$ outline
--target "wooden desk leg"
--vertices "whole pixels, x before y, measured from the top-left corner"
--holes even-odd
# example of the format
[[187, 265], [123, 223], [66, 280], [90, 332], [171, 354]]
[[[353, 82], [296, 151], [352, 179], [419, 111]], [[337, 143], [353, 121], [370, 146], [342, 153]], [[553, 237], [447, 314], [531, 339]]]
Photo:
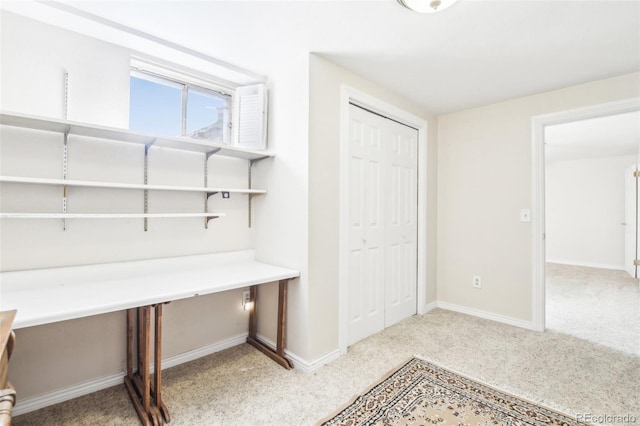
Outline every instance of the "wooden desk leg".
[[149, 370], [150, 362], [150, 306], [145, 306], [138, 309], [139, 313], [138, 340], [139, 355], [138, 360], [139, 363], [138, 370], [142, 383], [142, 404], [145, 412], [150, 413], [151, 409], [150, 384], [150, 374]]
[[283, 358], [286, 356], [284, 352], [286, 337], [286, 324], [287, 302], [287, 288], [288, 280], [280, 280], [279, 283], [278, 311], [277, 324], [277, 346], [276, 351], [279, 356]]
[[252, 304], [252, 308], [250, 309], [249, 318], [249, 338], [253, 339], [253, 340], [257, 339], [257, 286], [250, 286], [250, 303]]
[[253, 307], [250, 313], [249, 324], [249, 335], [246, 342], [255, 347], [280, 365], [287, 369], [294, 369], [293, 363], [289, 359], [285, 357], [284, 350], [286, 338], [287, 283], [288, 285], [288, 280], [281, 280], [279, 283], [278, 308], [277, 327], [277, 339], [275, 351], [257, 338], [257, 316], [256, 312], [257, 308], [257, 286], [250, 287], [250, 298], [253, 303]]
[[133, 337], [134, 319], [133, 317], [134, 309], [128, 309], [126, 315], [127, 339], [127, 377], [130, 381], [133, 380], [134, 349], [133, 348]]
[[155, 306], [155, 328], [154, 351], [154, 378], [153, 395], [156, 405], [165, 421], [165, 422], [170, 423], [170, 417], [169, 412], [162, 400], [162, 370], [161, 366], [162, 354], [162, 310], [163, 304], [160, 303]]
[[152, 423], [140, 402], [140, 396], [137, 391], [134, 380], [134, 364], [135, 360], [134, 355], [134, 313], [135, 309], [128, 309], [126, 314], [127, 340], [127, 373], [123, 380], [128, 393], [140, 420], [144, 426], [150, 426]]
[[138, 313], [137, 324], [138, 348], [137, 352], [138, 364], [138, 369], [137, 373], [133, 373], [133, 309], [127, 310], [127, 375], [124, 380], [125, 386], [139, 418], [143, 425], [148, 426], [158, 426], [161, 424], [156, 410], [151, 405], [149, 364], [150, 366], [150, 306], [137, 308]]

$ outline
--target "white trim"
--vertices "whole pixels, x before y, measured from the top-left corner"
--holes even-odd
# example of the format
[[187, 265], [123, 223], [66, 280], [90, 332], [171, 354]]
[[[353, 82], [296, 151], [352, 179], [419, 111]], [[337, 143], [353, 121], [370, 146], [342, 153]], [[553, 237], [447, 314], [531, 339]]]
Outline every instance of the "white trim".
[[538, 116], [532, 118], [532, 184], [533, 204], [532, 225], [532, 238], [533, 244], [532, 255], [532, 322], [536, 331], [543, 331], [545, 327], [545, 244], [544, 240], [545, 224], [545, 166], [544, 127], [551, 125], [640, 110], [640, 97], [630, 99]]
[[545, 331], [545, 262], [546, 258], [545, 247], [545, 197], [545, 189], [544, 185], [545, 173], [544, 121], [533, 117], [532, 122], [532, 163], [532, 198], [532, 239], [533, 243], [532, 256], [532, 320], [535, 331]]
[[584, 262], [567, 260], [557, 259], [547, 259], [545, 263], [551, 263], [564, 265], [575, 266], [604, 269], [616, 270], [620, 270], [625, 271], [625, 265], [601, 264], [602, 263]]
[[[172, 367], [204, 357], [241, 344], [245, 343], [249, 333], [245, 332], [230, 338], [228, 338], [210, 345], [205, 346], [186, 352], [162, 360], [163, 369]], [[150, 369], [153, 369], [153, 364], [152, 362]]]
[[438, 303], [439, 302], [435, 301], [428, 304], [424, 305], [422, 309], [420, 314], [424, 314], [428, 313], [437, 308], [438, 308]]
[[194, 89], [204, 89], [207, 93], [211, 92], [223, 95], [231, 98], [238, 84], [222, 79], [176, 64], [158, 58], [146, 57], [140, 54], [132, 54], [130, 62], [131, 71], [130, 75], [134, 77], [140, 78], [175, 87], [181, 90], [185, 84]]
[[339, 194], [340, 206], [340, 220], [339, 230], [340, 234], [339, 255], [339, 344], [340, 353], [346, 353], [347, 347], [347, 291], [348, 273], [346, 260], [348, 253], [348, 219], [346, 206], [348, 205], [348, 164], [349, 112], [349, 103], [354, 102], [370, 110], [417, 129], [418, 135], [418, 226], [417, 256], [418, 260], [417, 273], [417, 314], [425, 313], [424, 301], [426, 297], [427, 285], [427, 150], [427, 142], [428, 124], [426, 120], [405, 111], [395, 106], [347, 85], [342, 85], [340, 97], [340, 190]]
[[347, 177], [349, 172], [349, 163], [348, 159], [349, 151], [348, 147], [349, 139], [349, 110], [350, 92], [345, 87], [341, 87], [340, 100], [340, 151], [339, 174], [340, 178], [339, 201], [339, 274], [338, 313], [339, 317], [338, 340], [338, 346], [341, 354], [346, 354], [348, 343], [347, 339], [348, 333], [348, 307], [346, 302], [348, 293], [348, 289], [346, 284], [348, 281], [348, 273], [347, 264], [344, 260], [348, 255], [349, 250], [348, 243], [348, 239], [344, 236], [348, 235], [348, 214], [347, 209], [341, 206], [348, 206], [349, 190], [345, 183]]
[[[312, 372], [325, 365], [337, 359], [342, 355], [339, 349], [337, 348], [332, 350], [326, 354], [312, 361], [307, 361], [299, 356], [285, 349], [285, 354], [292, 362], [295, 368], [307, 373]], [[258, 333], [257, 337], [267, 346], [275, 350], [276, 346], [274, 341]]]
[[[17, 416], [69, 400], [114, 386], [123, 384], [123, 379], [126, 371], [122, 371], [80, 384], [56, 390], [48, 393], [25, 399], [18, 398], [17, 403], [13, 411], [13, 416]], [[243, 333], [241, 334], [200, 348], [163, 359], [162, 364], [164, 369], [188, 362], [235, 346], [245, 343], [249, 333]], [[153, 369], [153, 363], [150, 368]]]
[[38, 396], [25, 399], [21, 399], [18, 390], [18, 396], [16, 404], [12, 414], [14, 417], [79, 397], [117, 385], [123, 384], [123, 379], [125, 371], [116, 373], [78, 385], [68, 387], [43, 394]]
[[306, 361], [292, 353], [288, 353], [288, 357], [291, 359], [294, 364], [295, 368], [308, 373], [312, 372], [325, 365], [337, 359], [342, 355], [338, 347], [324, 355], [312, 361]]
[[485, 311], [440, 301], [437, 302], [437, 307], [443, 309], [448, 310], [481, 318], [502, 323], [509, 325], [531, 330], [534, 330], [534, 324], [533, 322]]

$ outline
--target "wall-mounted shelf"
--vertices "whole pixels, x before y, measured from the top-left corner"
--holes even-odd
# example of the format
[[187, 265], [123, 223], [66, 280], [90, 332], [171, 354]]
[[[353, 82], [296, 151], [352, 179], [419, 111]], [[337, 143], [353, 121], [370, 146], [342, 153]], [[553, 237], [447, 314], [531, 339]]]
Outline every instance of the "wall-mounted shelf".
[[[0, 218], [10, 219], [14, 218], [31, 219], [95, 219], [144, 218], [144, 230], [147, 231], [147, 218], [181, 218], [196, 217], [205, 218], [205, 229], [211, 219], [224, 216], [224, 213], [208, 213], [208, 198], [220, 192], [226, 199], [230, 193], [248, 194], [248, 206], [249, 228], [251, 224], [251, 203], [254, 196], [265, 194], [267, 190], [251, 188], [251, 170], [254, 163], [273, 156], [272, 152], [247, 150], [191, 138], [163, 136], [139, 133], [124, 129], [82, 123], [61, 119], [41, 117], [18, 113], [0, 112], [0, 125], [40, 131], [60, 133], [64, 136], [63, 144], [63, 179], [9, 176], [0, 176], [0, 183], [43, 185], [53, 185], [62, 187], [62, 213], [0, 213]], [[69, 135], [90, 138], [85, 141], [97, 140], [136, 144], [144, 146], [144, 184], [137, 184], [75, 180], [67, 180], [68, 146]], [[150, 150], [157, 147], [174, 149], [204, 154], [204, 185], [199, 187], [148, 184], [148, 159]], [[70, 187], [103, 188], [125, 190], [142, 190], [144, 194], [144, 213], [120, 214], [93, 213], [89, 214], [77, 214], [67, 213], [67, 189]], [[207, 182], [208, 159], [215, 155], [248, 160], [248, 188], [211, 188]], [[204, 213], [148, 213], [148, 191], [198, 192], [204, 195]]]
[[250, 160], [258, 160], [273, 157], [273, 154], [265, 151], [258, 151], [246, 150], [196, 139], [181, 137], [171, 137], [139, 133], [129, 130], [75, 122], [67, 120], [41, 117], [3, 111], [0, 115], [0, 124], [10, 126], [93, 138], [107, 140], [144, 145], [152, 144], [152, 146], [204, 153], [213, 153], [217, 155]]
[[11, 219], [122, 219], [131, 218], [135, 219], [154, 218], [205, 218], [212, 219], [225, 216], [225, 213], [116, 213], [112, 214], [106, 213], [0, 213], [0, 218]]
[[256, 195], [266, 194], [267, 191], [262, 189], [221, 188], [190, 187], [186, 186], [170, 186], [164, 185], [134, 184], [103, 182], [85, 181], [73, 180], [38, 178], [7, 176], [0, 176], [0, 183], [11, 183], [28, 184], [45, 185], [79, 187], [104, 188], [111, 189], [149, 190], [162, 191], [193, 192], [203, 193], [211, 195], [222, 192]]

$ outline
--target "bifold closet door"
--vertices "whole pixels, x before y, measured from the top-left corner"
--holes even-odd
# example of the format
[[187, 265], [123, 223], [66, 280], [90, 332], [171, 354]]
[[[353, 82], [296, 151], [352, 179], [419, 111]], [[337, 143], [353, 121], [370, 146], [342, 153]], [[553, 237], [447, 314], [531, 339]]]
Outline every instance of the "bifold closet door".
[[350, 110], [349, 141], [349, 216], [348, 291], [348, 345], [352, 344], [391, 325], [396, 322], [416, 313], [417, 224], [417, 130], [351, 105]]
[[417, 313], [417, 184], [418, 180], [417, 169], [417, 130], [387, 119], [386, 123], [388, 139], [384, 139], [388, 149], [384, 161], [387, 172], [388, 186], [384, 196], [385, 212], [385, 328]]

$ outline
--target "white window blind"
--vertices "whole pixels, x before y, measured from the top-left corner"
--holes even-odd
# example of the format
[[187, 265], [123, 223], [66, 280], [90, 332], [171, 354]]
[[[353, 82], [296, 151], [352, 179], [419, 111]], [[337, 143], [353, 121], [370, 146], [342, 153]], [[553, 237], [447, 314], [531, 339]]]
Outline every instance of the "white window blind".
[[256, 84], [236, 88], [234, 99], [233, 118], [233, 144], [240, 148], [261, 150], [266, 148], [267, 98], [267, 92], [264, 84]]

